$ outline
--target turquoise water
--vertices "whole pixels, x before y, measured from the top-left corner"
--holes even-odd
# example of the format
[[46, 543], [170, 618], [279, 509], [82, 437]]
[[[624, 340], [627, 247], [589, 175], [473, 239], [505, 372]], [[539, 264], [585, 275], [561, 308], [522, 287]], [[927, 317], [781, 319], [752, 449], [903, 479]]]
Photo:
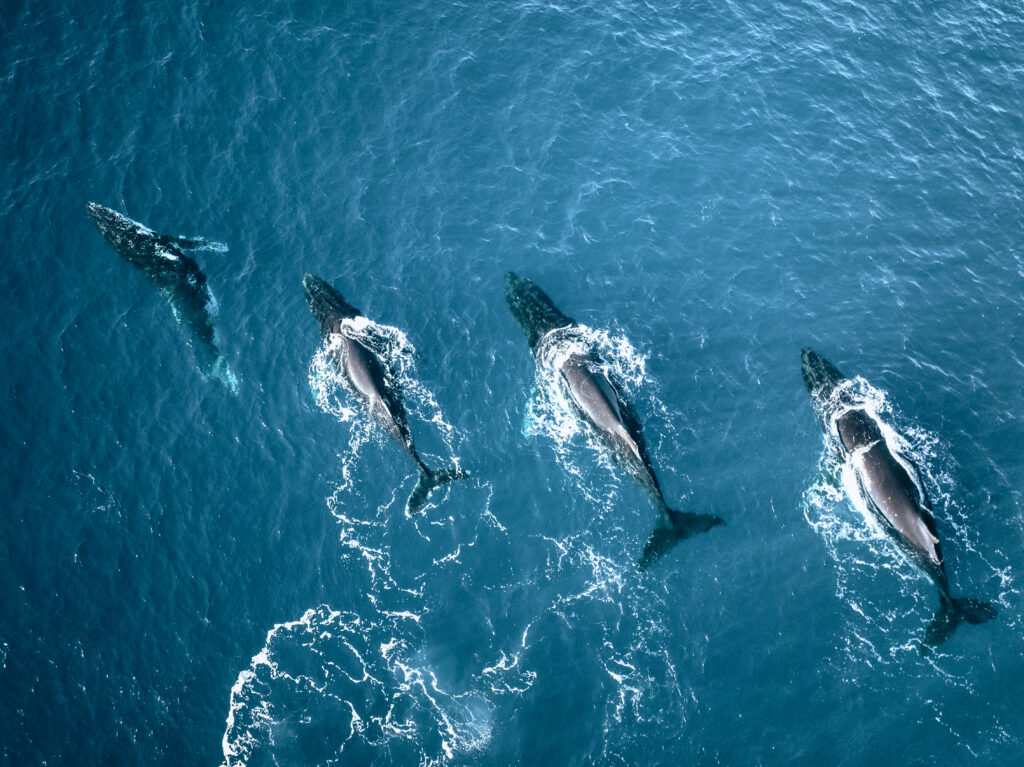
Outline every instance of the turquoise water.
[[[1016, 3], [689, 3], [354, 3], [313, 10], [301, 5], [26, 4], [0, 7], [0, 199], [5, 375], [0, 570], [0, 753], [8, 764], [352, 764], [1015, 764], [1024, 757], [1021, 715], [1022, 371], [1024, 128], [1021, 54], [1024, 14]], [[963, 628], [927, 659], [916, 645], [937, 604], [933, 589], [851, 505], [800, 378], [799, 350], [808, 344], [865, 385], [925, 475], [955, 592], [996, 602], [997, 620]], [[669, 503], [684, 510], [719, 514], [727, 524], [682, 543], [646, 573], [634, 565], [655, 517], [651, 503], [565, 411], [505, 306], [503, 276], [511, 269], [538, 282], [563, 312], [590, 327], [638, 412]], [[416, 475], [407, 457], [365, 417], [327, 364], [300, 285], [306, 271], [329, 280], [372, 321], [393, 329], [389, 359], [405, 382], [415, 442], [432, 465], [459, 465], [472, 472], [411, 521], [402, 512]], [[240, 380], [237, 394], [202, 372], [195, 341], [144, 277], [114, 254], [84, 213], [92, 199], [160, 231], [225, 242], [229, 250], [196, 254], [217, 300], [221, 350]]]

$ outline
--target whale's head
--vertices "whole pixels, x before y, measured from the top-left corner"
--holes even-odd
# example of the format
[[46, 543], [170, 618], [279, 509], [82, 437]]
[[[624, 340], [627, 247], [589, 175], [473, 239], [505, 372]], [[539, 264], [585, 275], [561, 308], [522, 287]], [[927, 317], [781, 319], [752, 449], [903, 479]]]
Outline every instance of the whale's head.
[[340, 320], [354, 317], [360, 314], [359, 310], [349, 304], [336, 289], [323, 280], [307, 273], [303, 278], [304, 293], [311, 312], [320, 326], [322, 335], [326, 336], [335, 330], [336, 325]]
[[87, 214], [97, 227], [104, 238], [116, 248], [123, 245], [134, 234], [148, 230], [125, 216], [111, 209], [93, 202], [87, 202]]
[[804, 382], [812, 399], [816, 402], [823, 402], [830, 398], [836, 388], [845, 378], [832, 364], [809, 348], [804, 348], [801, 353], [801, 366]]
[[127, 217], [111, 209], [97, 203], [91, 202], [87, 202], [87, 213], [92, 221], [102, 230], [109, 228], [125, 228], [132, 223]]
[[505, 277], [506, 296], [510, 311], [517, 321], [526, 336], [531, 348], [535, 349], [541, 338], [550, 330], [575, 324], [573, 320], [557, 309], [549, 297], [533, 282], [512, 272], [508, 272]]

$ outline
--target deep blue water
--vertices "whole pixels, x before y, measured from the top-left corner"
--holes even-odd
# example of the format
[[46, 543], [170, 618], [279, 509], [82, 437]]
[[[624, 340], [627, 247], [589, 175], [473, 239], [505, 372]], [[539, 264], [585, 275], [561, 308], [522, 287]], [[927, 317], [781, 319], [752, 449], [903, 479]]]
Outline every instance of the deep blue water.
[[[511, 3], [170, 4], [13, 2], [0, 7], [0, 208], [4, 390], [0, 586], [0, 754], [8, 764], [1015, 764], [1024, 760], [1022, 625], [1024, 221], [1024, 11], [1017, 2]], [[808, 344], [872, 387], [878, 409], [923, 469], [955, 591], [996, 602], [997, 620], [963, 628], [927, 659], [916, 645], [938, 602], [932, 588], [850, 504], [800, 378], [799, 349]], [[503, 275], [510, 268], [537, 281], [565, 313], [594, 329], [639, 413], [670, 503], [724, 517], [727, 525], [686, 541], [643, 574], [634, 563], [655, 519], [652, 504], [559, 408], [505, 305]], [[395, 329], [416, 441], [430, 462], [472, 471], [413, 521], [402, 514], [415, 470], [330, 375], [300, 285], [305, 271], [325, 277], [372, 320]], [[219, 303], [218, 328], [239, 392], [201, 374], [195, 343], [157, 292], [104, 242], [84, 213], [93, 199], [161, 231], [221, 240], [230, 250], [197, 254]]]

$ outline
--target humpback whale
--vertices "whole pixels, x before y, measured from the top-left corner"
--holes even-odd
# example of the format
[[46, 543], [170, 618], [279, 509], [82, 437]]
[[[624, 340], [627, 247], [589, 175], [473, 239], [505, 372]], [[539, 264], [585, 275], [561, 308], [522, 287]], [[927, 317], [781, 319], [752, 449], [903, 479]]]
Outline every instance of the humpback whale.
[[169, 302], [177, 319], [189, 328], [205, 350], [209, 358], [208, 368], [203, 372], [212, 372], [233, 390], [237, 390], [237, 381], [217, 347], [212, 317], [216, 310], [216, 302], [196, 261], [182, 251], [201, 249], [221, 249], [225, 246], [210, 243], [202, 238], [187, 238], [160, 234], [105, 206], [90, 201], [87, 205], [87, 213], [105, 239], [123, 259], [137, 268], [153, 283]]
[[416, 450], [408, 425], [406, 413], [398, 384], [388, 373], [383, 362], [352, 330], [352, 326], [345, 321], [361, 316], [360, 312], [346, 301], [337, 290], [320, 278], [307, 274], [303, 279], [304, 292], [310, 310], [320, 327], [322, 337], [331, 341], [334, 361], [368, 414], [392, 437], [414, 462], [418, 472], [418, 480], [407, 502], [406, 513], [411, 516], [421, 511], [433, 490], [449, 482], [467, 477], [468, 473], [460, 469], [448, 470], [433, 470], [426, 466]]
[[928, 626], [921, 647], [922, 653], [947, 640], [961, 622], [980, 624], [996, 616], [996, 609], [983, 601], [953, 597], [930, 504], [916, 468], [912, 463], [893, 454], [876, 419], [858, 402], [844, 376], [829, 362], [808, 347], [801, 352], [802, 374], [812, 402], [830, 439], [842, 460], [853, 469], [860, 493], [871, 514], [903, 553], [936, 587], [940, 601], [939, 609]]
[[[638, 562], [640, 569], [647, 568], [681, 540], [724, 523], [718, 516], [673, 510], [668, 506], [648, 454], [639, 419], [608, 372], [595, 347], [583, 353], [569, 353], [558, 369], [578, 416], [592, 427], [607, 450], [652, 499], [657, 509], [655, 528], [644, 548]], [[533, 282], [509, 271], [506, 275], [506, 297], [511, 312], [519, 324], [536, 359], [539, 349], [552, 331], [576, 328], [577, 323], [557, 309], [549, 297]]]

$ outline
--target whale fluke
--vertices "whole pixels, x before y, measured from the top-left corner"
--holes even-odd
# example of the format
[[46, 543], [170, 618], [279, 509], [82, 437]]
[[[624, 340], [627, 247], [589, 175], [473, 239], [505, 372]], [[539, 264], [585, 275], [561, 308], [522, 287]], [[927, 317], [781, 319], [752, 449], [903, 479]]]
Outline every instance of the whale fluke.
[[425, 505], [431, 492], [448, 483], [470, 476], [465, 470], [459, 469], [434, 471], [424, 465], [420, 465], [418, 481], [407, 502], [406, 512], [408, 516], [413, 516], [419, 513]]
[[215, 378], [224, 383], [233, 394], [237, 395], [239, 391], [239, 381], [236, 375], [230, 367], [226, 359], [222, 357], [218, 357], [211, 367], [210, 374]]
[[927, 627], [925, 636], [921, 643], [921, 653], [926, 655], [935, 647], [950, 638], [960, 623], [965, 622], [974, 625], [982, 624], [996, 617], [997, 611], [993, 605], [985, 601], [971, 599], [942, 597], [940, 608]]
[[638, 562], [640, 569], [646, 569], [665, 554], [680, 541], [697, 534], [705, 532], [718, 525], [725, 525], [724, 520], [714, 515], [678, 511], [666, 507], [659, 513], [655, 528], [644, 548]]

